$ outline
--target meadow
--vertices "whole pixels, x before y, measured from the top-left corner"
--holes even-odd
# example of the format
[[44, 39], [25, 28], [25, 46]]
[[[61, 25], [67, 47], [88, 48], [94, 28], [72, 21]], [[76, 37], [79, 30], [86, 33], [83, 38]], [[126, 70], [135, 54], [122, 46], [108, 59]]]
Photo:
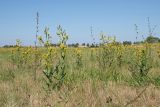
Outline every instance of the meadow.
[[21, 43], [18, 39], [15, 47], [7, 48], [0, 48], [0, 107], [160, 107], [160, 88], [159, 90], [160, 83], [160, 44], [158, 43], [153, 44], [145, 43], [137, 45], [130, 45], [116, 44], [115, 39], [103, 35], [101, 39], [102, 43], [97, 47], [68, 47], [66, 44], [68, 37], [67, 33], [59, 26], [57, 30], [57, 34], [60, 39], [60, 45], [56, 47], [50, 46], [50, 37], [48, 32], [45, 32], [46, 38], [45, 40], [40, 36], [37, 37], [37, 46], [23, 47], [22, 48]]

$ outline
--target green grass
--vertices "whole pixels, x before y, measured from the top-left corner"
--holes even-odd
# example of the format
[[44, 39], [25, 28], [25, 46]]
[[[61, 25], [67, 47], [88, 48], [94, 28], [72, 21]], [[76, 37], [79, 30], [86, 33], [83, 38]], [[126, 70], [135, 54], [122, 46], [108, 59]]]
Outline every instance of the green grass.
[[[160, 68], [159, 66], [160, 60], [157, 55], [155, 50], [152, 51], [153, 61], [151, 64], [153, 66], [147, 75], [147, 78], [141, 79], [141, 78], [133, 79], [131, 73], [128, 69], [128, 63], [131, 59], [132, 50], [127, 49], [124, 53], [122, 57], [123, 58], [122, 67], [120, 67], [116, 64], [114, 64], [110, 67], [106, 67], [105, 69], [102, 69], [98, 62], [102, 61], [97, 59], [99, 54], [99, 47], [93, 52], [91, 48], [80, 48], [82, 57], [82, 65], [79, 67], [77, 67], [76, 62], [76, 57], [75, 48], [68, 48], [66, 51], [66, 55], [65, 70], [66, 74], [64, 82], [62, 86], [59, 90], [52, 90], [49, 94], [45, 90], [45, 80], [46, 78], [43, 73], [44, 68], [43, 61], [38, 65], [37, 72], [37, 78], [38, 79], [34, 80], [34, 56], [33, 51], [29, 55], [29, 60], [25, 63], [22, 62], [20, 68], [17, 67], [17, 62], [13, 63], [10, 58], [11, 52], [11, 48], [0, 48], [0, 107], [13, 107], [11, 106], [20, 107], [81, 107], [124, 107], [128, 102], [132, 100], [146, 87], [147, 87], [146, 91], [127, 107], [136, 107], [147, 106], [151, 107], [160, 106], [159, 103], [160, 89], [159, 91], [160, 79]], [[53, 57], [53, 67], [57, 63], [59, 56], [59, 49], [55, 48], [57, 53], [56, 57]], [[46, 53], [46, 49], [37, 49], [42, 55]], [[27, 48], [22, 48], [21, 52], [22, 52]], [[117, 74], [116, 76], [114, 73], [115, 69]], [[137, 83], [138, 79], [140, 79], [140, 83]]]

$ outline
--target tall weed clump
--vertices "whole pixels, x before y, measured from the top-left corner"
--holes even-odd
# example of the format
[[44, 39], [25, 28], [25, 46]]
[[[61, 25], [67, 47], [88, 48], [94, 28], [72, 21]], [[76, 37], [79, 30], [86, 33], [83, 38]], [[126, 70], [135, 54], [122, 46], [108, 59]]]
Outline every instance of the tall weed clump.
[[47, 86], [47, 90], [51, 91], [53, 89], [60, 89], [64, 82], [64, 81], [66, 74], [65, 69], [66, 71], [65, 66], [66, 50], [67, 46], [66, 48], [66, 43], [68, 39], [68, 36], [65, 30], [63, 30], [61, 26], [58, 26], [57, 29], [57, 35], [58, 35], [60, 39], [59, 43], [60, 41], [60, 56], [57, 56], [56, 57], [58, 57], [58, 59], [57, 63], [53, 63], [55, 59], [52, 58], [55, 58], [56, 54], [53, 52], [54, 50], [51, 46], [50, 39], [49, 35], [48, 30], [45, 30], [46, 38], [46, 42], [43, 41], [41, 37], [40, 39], [42, 44], [43, 43], [46, 47], [47, 49], [47, 53], [48, 54], [44, 55], [44, 67], [43, 74], [45, 75], [46, 79], [45, 81]]
[[104, 34], [101, 34], [101, 39], [100, 39], [102, 42], [99, 48], [99, 51], [97, 55], [97, 59], [98, 61], [101, 74], [101, 75], [104, 80], [105, 77], [105, 81], [107, 78], [113, 78], [111, 79], [117, 80], [118, 78], [118, 73], [116, 67], [116, 49], [115, 36], [114, 38], [109, 36], [105, 36]]
[[80, 68], [84, 67], [83, 66], [82, 57], [82, 50], [81, 50], [78, 48], [76, 48], [74, 53], [75, 59], [76, 68], [80, 70]]
[[142, 85], [142, 83], [146, 82], [148, 79], [148, 74], [150, 70], [152, 67], [151, 62], [152, 64], [151, 52], [151, 48], [149, 44], [147, 43], [143, 46], [136, 47], [136, 48], [133, 54], [134, 56], [129, 63], [129, 68], [128, 70], [130, 71], [132, 78], [139, 84], [137, 85]]
[[22, 59], [21, 48], [22, 50], [21, 46], [21, 42], [18, 38], [16, 41], [16, 47], [12, 50], [11, 54], [12, 52], [11, 57], [11, 61], [13, 64], [17, 66], [17, 68], [20, 68], [22, 64]]

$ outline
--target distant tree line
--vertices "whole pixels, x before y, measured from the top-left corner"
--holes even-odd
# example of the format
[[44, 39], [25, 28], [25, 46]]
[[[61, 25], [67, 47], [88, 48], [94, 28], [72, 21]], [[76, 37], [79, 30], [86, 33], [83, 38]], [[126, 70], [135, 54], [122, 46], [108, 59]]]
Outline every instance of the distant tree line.
[[[117, 46], [119, 44], [127, 45], [138, 44], [142, 44], [146, 42], [149, 43], [160, 43], [160, 38], [152, 36], [148, 36], [144, 41], [138, 41], [134, 42], [128, 41], [123, 41], [122, 43], [120, 42], [116, 42]], [[68, 47], [98, 47], [102, 45], [101, 43], [99, 44], [95, 44], [91, 43], [93, 44], [85, 43], [80, 44], [78, 43], [71, 43], [73, 44], [68, 44]], [[16, 45], [5, 45], [2, 47], [7, 48], [16, 47]], [[51, 44], [51, 46], [57, 47], [60, 45], [58, 44]]]
[[160, 38], [152, 36], [148, 36], [144, 41], [137, 41], [132, 43], [131, 41], [123, 41], [123, 45], [127, 45], [136, 44], [142, 44], [146, 42], [149, 43], [160, 43]]
[[7, 48], [16, 47], [16, 45], [4, 45], [3, 48]]

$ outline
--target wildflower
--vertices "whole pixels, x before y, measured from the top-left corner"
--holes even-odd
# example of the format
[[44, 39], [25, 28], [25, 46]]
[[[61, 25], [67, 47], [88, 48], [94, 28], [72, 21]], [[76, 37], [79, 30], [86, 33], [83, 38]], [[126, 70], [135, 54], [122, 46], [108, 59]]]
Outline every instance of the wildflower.
[[60, 46], [61, 49], [65, 49], [66, 46], [62, 43]]
[[77, 48], [76, 47], [75, 53], [76, 51], [76, 54], [80, 56], [81, 54], [81, 50]]

